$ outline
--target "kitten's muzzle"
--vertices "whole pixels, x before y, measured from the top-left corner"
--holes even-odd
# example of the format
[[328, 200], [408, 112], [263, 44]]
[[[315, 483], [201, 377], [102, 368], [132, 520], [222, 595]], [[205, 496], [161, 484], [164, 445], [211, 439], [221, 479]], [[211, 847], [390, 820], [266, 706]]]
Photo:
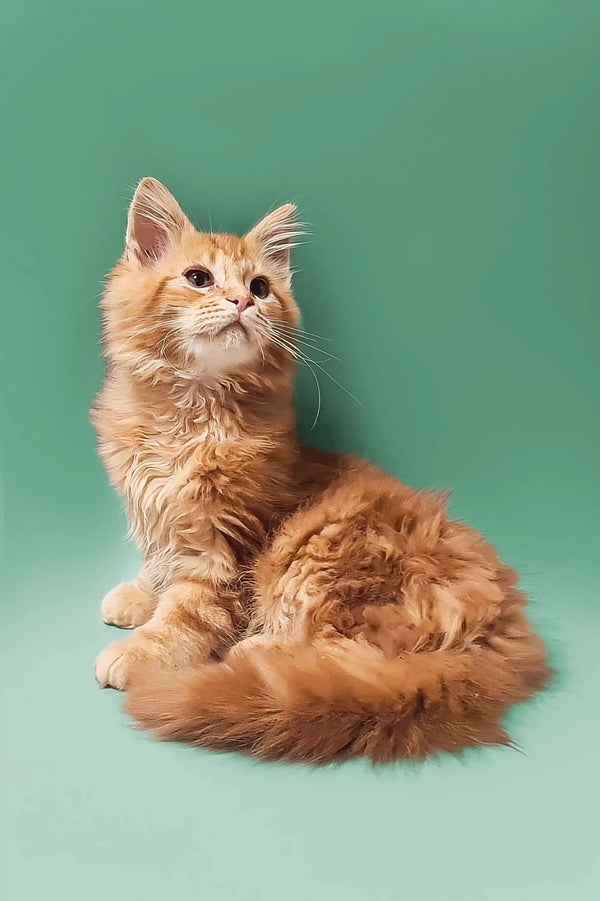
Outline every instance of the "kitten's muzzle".
[[250, 295], [246, 295], [235, 298], [224, 298], [229, 302], [237, 306], [238, 318], [245, 309], [254, 305], [254, 298]]

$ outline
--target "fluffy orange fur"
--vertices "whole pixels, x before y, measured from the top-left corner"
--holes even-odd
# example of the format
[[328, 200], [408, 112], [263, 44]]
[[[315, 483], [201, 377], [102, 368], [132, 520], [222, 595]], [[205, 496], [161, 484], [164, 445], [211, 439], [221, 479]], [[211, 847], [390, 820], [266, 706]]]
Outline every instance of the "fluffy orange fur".
[[99, 685], [126, 690], [126, 707], [136, 725], [161, 738], [264, 758], [320, 764], [362, 755], [380, 763], [508, 740], [500, 722], [506, 707], [543, 687], [549, 676], [543, 644], [529, 627], [515, 575], [476, 531], [446, 516], [443, 496], [411, 489], [361, 459], [303, 448], [297, 439], [292, 397], [298, 312], [291, 294], [290, 249], [299, 230], [291, 203], [267, 215], [244, 237], [196, 231], [169, 192], [155, 179], [141, 180], [129, 210], [125, 253], [109, 276], [102, 302], [106, 379], [91, 411], [101, 455], [113, 485], [124, 497], [132, 533], [143, 552], [144, 566], [135, 582], [116, 586], [102, 602], [104, 621], [135, 631], [104, 649], [95, 663]]

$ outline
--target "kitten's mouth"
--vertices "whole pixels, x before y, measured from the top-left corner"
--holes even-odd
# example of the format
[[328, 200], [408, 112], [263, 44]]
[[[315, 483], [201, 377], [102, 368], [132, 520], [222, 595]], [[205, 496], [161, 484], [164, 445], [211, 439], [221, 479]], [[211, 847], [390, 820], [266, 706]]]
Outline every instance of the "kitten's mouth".
[[189, 349], [192, 356], [197, 362], [201, 372], [224, 373], [253, 364], [258, 350], [257, 342], [250, 324], [242, 324], [236, 319], [225, 324], [217, 330], [197, 335], [192, 341]]
[[239, 320], [234, 321], [229, 323], [222, 328], [217, 332], [218, 335], [231, 334], [236, 332], [242, 333], [245, 335], [249, 334], [247, 329], [245, 325]]
[[226, 324], [215, 334], [215, 338], [223, 340], [225, 346], [227, 347], [248, 341], [252, 335], [246, 325], [239, 320], [235, 320]]

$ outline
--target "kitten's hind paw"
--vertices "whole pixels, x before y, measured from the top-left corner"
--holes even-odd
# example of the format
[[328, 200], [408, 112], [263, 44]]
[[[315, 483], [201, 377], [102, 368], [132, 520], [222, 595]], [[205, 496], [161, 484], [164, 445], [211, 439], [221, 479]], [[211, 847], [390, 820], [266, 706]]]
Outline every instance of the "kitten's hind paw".
[[154, 612], [156, 605], [156, 597], [149, 591], [141, 587], [135, 582], [125, 582], [118, 585], [106, 594], [101, 605], [102, 620], [107, 624], [117, 626], [121, 628], [135, 628], [147, 622]]
[[95, 678], [101, 688], [113, 688], [121, 691], [126, 690], [130, 682], [132, 671], [141, 664], [148, 663], [150, 658], [145, 648], [137, 643], [134, 636], [122, 640], [113, 642], [101, 651], [96, 660], [94, 670]]

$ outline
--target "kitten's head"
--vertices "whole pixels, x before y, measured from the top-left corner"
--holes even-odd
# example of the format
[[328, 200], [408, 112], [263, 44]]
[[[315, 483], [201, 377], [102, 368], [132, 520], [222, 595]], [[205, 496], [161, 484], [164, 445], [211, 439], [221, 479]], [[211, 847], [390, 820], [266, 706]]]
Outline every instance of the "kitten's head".
[[300, 232], [293, 204], [285, 204], [262, 218], [244, 237], [197, 231], [167, 189], [154, 178], [141, 179], [130, 205], [124, 254], [110, 276], [102, 302], [106, 353], [111, 362], [120, 363], [144, 377], [218, 382], [245, 373], [258, 373], [270, 367], [287, 368], [292, 362], [293, 332], [300, 316], [291, 294], [290, 250]]

